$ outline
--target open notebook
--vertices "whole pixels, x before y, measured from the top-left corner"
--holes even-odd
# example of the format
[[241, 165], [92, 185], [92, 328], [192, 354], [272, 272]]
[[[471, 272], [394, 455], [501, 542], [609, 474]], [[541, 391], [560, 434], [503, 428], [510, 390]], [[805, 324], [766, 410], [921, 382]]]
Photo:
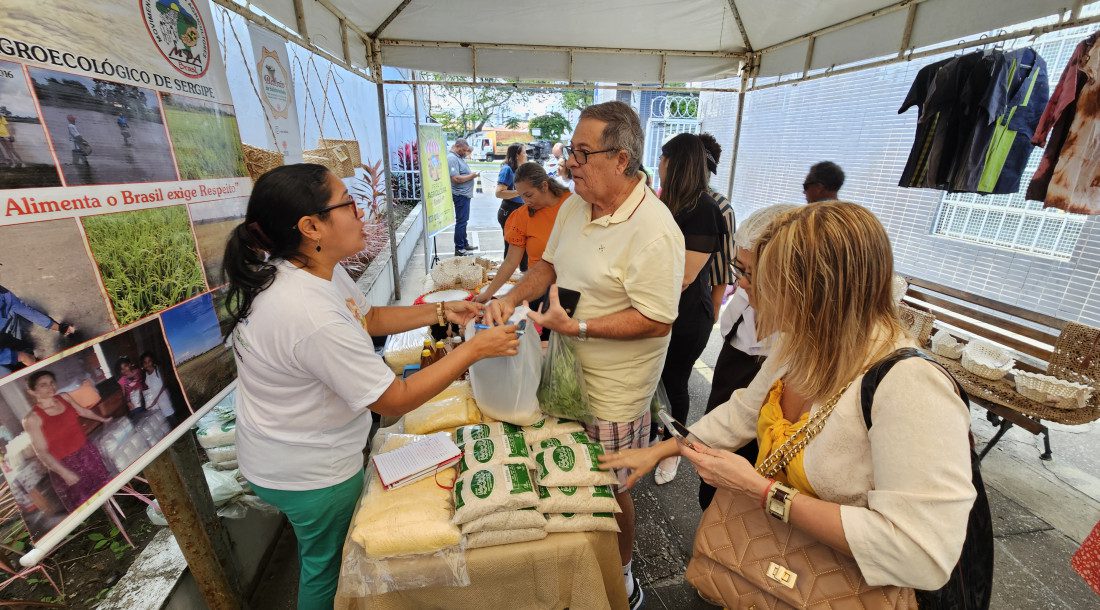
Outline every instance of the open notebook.
[[411, 443], [392, 451], [374, 456], [373, 462], [384, 488], [388, 490], [412, 483], [432, 475], [440, 469], [453, 465], [461, 458], [462, 452], [447, 432], [439, 432], [419, 441]]

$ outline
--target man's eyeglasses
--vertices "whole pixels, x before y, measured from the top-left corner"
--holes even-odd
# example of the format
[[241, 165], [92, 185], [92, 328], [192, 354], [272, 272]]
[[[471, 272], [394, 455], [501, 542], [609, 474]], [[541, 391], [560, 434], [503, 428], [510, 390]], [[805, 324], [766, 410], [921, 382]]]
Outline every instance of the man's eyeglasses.
[[612, 152], [617, 152], [619, 148], [611, 148], [603, 150], [593, 151], [588, 151], [576, 149], [571, 146], [564, 146], [563, 148], [566, 154], [566, 158], [570, 158], [576, 156], [577, 163], [580, 165], [586, 165], [591, 155]]
[[807, 181], [803, 183], [803, 191], [804, 191], [808, 190], [811, 186], [821, 183], [814, 181]]

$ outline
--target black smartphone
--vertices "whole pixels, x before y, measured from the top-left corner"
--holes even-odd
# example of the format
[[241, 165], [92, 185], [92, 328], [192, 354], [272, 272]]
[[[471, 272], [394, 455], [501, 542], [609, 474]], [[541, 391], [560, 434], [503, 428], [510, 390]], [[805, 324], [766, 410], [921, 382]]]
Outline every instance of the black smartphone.
[[578, 291], [558, 286], [558, 297], [560, 305], [571, 318], [574, 315], [581, 295], [579, 291]]
[[683, 442], [692, 449], [698, 451], [697, 446], [687, 439], [691, 433], [686, 426], [672, 417], [667, 411], [662, 410], [658, 412], [658, 418], [665, 424], [668, 429], [670, 434]]

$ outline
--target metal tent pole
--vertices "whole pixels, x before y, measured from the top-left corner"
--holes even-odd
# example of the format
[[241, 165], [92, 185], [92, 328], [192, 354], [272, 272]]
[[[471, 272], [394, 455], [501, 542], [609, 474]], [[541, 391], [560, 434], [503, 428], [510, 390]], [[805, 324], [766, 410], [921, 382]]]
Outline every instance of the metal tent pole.
[[381, 134], [386, 192], [386, 212], [389, 243], [394, 285], [393, 296], [395, 300], [401, 299], [401, 273], [399, 268], [394, 221], [393, 201], [394, 197], [392, 179], [392, 172], [388, 133], [388, 123], [386, 113], [384, 84], [383, 84], [380, 70], [376, 78], [377, 103], [381, 127]]
[[746, 71], [742, 70], [740, 81], [740, 90], [738, 93], [737, 110], [733, 140], [730, 157], [730, 172], [728, 180], [727, 192], [727, 196], [732, 206], [733, 198], [733, 191], [735, 180], [735, 175], [741, 135], [744, 109], [746, 97], [747, 81]]
[[[423, 181], [421, 179], [420, 192], [420, 201], [422, 209], [423, 221], [422, 235], [424, 256], [425, 271], [431, 271], [431, 254], [430, 250], [434, 250], [434, 241], [432, 245], [433, 247], [429, 247], [428, 223], [426, 197]], [[418, 156], [419, 154], [419, 131], [420, 127], [419, 116], [419, 105], [417, 85], [412, 85], [414, 112], [414, 124], [416, 128]]]

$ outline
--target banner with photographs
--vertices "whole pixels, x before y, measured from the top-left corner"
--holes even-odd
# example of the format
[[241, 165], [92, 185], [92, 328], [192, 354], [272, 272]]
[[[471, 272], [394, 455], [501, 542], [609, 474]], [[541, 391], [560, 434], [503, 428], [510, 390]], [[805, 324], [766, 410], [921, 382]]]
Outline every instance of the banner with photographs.
[[5, 0], [0, 16], [0, 303], [0, 466], [34, 540], [38, 540], [83, 506], [102, 504], [105, 486], [232, 383], [236, 375], [233, 360], [221, 337], [225, 316], [221, 259], [227, 235], [243, 216], [250, 189], [236, 119], [208, 3], [201, 0], [142, 0], [76, 3], [53, 0]]

